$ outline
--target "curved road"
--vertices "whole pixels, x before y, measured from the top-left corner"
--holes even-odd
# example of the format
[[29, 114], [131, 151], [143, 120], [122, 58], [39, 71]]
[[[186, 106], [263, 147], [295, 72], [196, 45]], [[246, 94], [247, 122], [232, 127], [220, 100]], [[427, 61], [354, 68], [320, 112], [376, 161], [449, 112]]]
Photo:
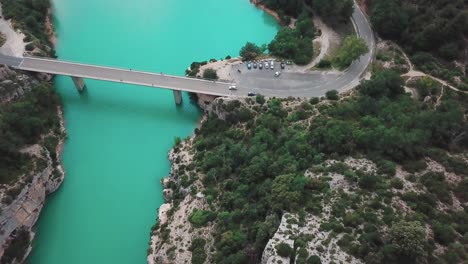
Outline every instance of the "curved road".
[[[109, 81], [134, 84], [158, 88], [162, 88], [223, 96], [245, 96], [249, 92], [255, 92], [266, 96], [287, 97], [291, 96], [300, 97], [322, 96], [329, 90], [345, 91], [357, 86], [373, 57], [375, 46], [375, 41], [372, 29], [366, 17], [355, 3], [355, 7], [352, 17], [353, 23], [359, 36], [364, 39], [369, 48], [369, 53], [363, 56], [358, 60], [353, 62], [351, 66], [343, 72], [328, 72], [312, 71], [308, 73], [296, 73], [285, 71], [278, 77], [273, 77], [275, 70], [247, 70], [243, 64], [232, 67], [232, 74], [238, 90], [230, 93], [229, 87], [232, 83], [210, 81], [190, 78], [166, 75], [161, 73], [151, 73], [128, 69], [123, 69], [69, 62], [51, 59], [28, 57], [22, 58], [0, 55], [0, 63], [24, 70]], [[237, 69], [242, 69], [240, 74]]]
[[[375, 47], [375, 39], [374, 34], [367, 18], [355, 3], [354, 11], [351, 19], [359, 37], [363, 38], [369, 48], [369, 52], [361, 57], [359, 60], [354, 61], [350, 67], [342, 72], [312, 71], [308, 73], [294, 73], [287, 70], [277, 70], [279, 65], [276, 65], [276, 70], [254, 70], [247, 70], [245, 65], [239, 65], [235, 67], [235, 78], [238, 83], [239, 90], [236, 94], [244, 96], [246, 92], [251, 91], [268, 96], [285, 97], [291, 96], [298, 97], [302, 97], [323, 96], [328, 90], [337, 90], [341, 92], [351, 89], [358, 85], [369, 64], [370, 64], [374, 55]], [[282, 71], [282, 74], [276, 78], [273, 76], [275, 71]], [[241, 74], [237, 73], [237, 69], [242, 70]]]

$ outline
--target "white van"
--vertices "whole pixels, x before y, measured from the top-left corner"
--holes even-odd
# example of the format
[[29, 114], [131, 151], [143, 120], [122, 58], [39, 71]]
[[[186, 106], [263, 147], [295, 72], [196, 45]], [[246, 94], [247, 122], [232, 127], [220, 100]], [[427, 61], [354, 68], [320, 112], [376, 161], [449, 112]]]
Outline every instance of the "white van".
[[270, 67], [273, 71], [274, 67], [274, 62], [272, 59], [270, 66]]

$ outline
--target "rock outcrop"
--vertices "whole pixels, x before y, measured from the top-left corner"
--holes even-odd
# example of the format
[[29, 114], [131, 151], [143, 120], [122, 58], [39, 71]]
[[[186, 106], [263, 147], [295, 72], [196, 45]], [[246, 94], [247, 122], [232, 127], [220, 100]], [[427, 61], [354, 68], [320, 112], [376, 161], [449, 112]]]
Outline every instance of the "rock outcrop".
[[[14, 263], [22, 263], [29, 253], [31, 249], [30, 243], [34, 237], [34, 228], [45, 202], [47, 195], [57, 190], [61, 184], [64, 178], [64, 171], [60, 163], [60, 155], [63, 144], [65, 132], [62, 110], [58, 107], [57, 111], [60, 121], [60, 135], [55, 134], [54, 130], [42, 137], [51, 136], [58, 138], [58, 143], [54, 152], [57, 154], [51, 155], [49, 151], [46, 147], [39, 144], [28, 146], [19, 151], [28, 154], [31, 158], [31, 160], [34, 165], [32, 170], [22, 175], [13, 183], [0, 185], [0, 260], [3, 257], [5, 252], [16, 238], [19, 231], [29, 233], [28, 237], [29, 239], [28, 247], [24, 255], [15, 259]], [[4, 66], [0, 68], [0, 104], [2, 104], [19, 99], [40, 80]]]
[[[193, 238], [203, 238], [206, 242], [205, 248], [208, 255], [213, 244], [213, 239], [210, 231], [213, 227], [213, 222], [204, 227], [193, 228], [188, 219], [191, 213], [195, 210], [208, 210], [208, 205], [204, 197], [198, 193], [203, 187], [199, 179], [194, 179], [191, 183], [183, 182], [182, 177], [192, 170], [188, 166], [192, 163], [193, 155], [190, 151], [192, 140], [189, 140], [182, 143], [170, 151], [168, 156], [171, 163], [171, 170], [169, 176], [161, 181], [164, 187], [163, 194], [167, 202], [160, 206], [158, 214], [158, 222], [153, 228], [151, 235], [148, 252], [147, 260], [149, 264], [162, 263], [191, 263], [192, 253], [190, 249]], [[177, 193], [177, 200], [173, 198], [175, 193]]]

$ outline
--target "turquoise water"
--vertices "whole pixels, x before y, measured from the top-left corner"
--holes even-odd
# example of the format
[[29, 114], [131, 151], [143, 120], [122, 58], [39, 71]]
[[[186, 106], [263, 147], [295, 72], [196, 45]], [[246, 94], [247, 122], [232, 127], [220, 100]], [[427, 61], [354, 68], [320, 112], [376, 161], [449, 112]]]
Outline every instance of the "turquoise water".
[[[186, 137], [192, 133], [200, 114], [184, 94], [184, 104], [180, 107], [175, 107], [172, 91], [105, 82], [86, 80], [88, 91], [82, 95], [78, 94], [69, 78], [57, 77], [56, 85], [63, 99], [68, 136], [63, 155], [63, 161], [66, 171], [66, 178], [61, 188], [50, 197], [39, 221], [34, 247], [29, 263], [37, 264], [90, 263], [145, 263], [150, 229], [155, 221], [157, 209], [163, 202], [159, 180], [170, 172], [166, 153], [172, 145], [175, 136]], [[248, 0], [119, 0], [54, 0], [54, 19], [57, 35], [57, 54], [61, 59], [181, 75], [190, 62], [237, 55], [240, 47], [248, 40], [258, 44], [267, 43], [273, 38], [277, 28], [274, 20], [250, 4]]]

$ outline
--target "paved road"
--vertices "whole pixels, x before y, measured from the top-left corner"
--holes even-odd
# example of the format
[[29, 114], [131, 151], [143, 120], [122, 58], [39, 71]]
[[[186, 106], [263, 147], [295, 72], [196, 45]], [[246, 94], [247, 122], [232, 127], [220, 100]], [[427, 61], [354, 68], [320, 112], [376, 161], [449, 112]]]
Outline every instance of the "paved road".
[[[234, 66], [231, 74], [242, 90], [236, 93], [238, 95], [245, 95], [244, 90], [248, 90], [254, 92], [272, 96], [283, 97], [293, 96], [296, 97], [302, 97], [323, 96], [329, 90], [337, 90], [341, 92], [351, 89], [359, 84], [362, 76], [365, 72], [373, 57], [375, 48], [375, 40], [373, 32], [367, 19], [355, 3], [355, 9], [352, 16], [352, 20], [360, 37], [364, 39], [369, 48], [369, 53], [364, 55], [358, 60], [353, 62], [351, 66], [343, 72], [332, 71], [328, 72], [324, 71], [314, 71], [307, 73], [295, 73], [288, 70], [287, 66], [285, 70], [280, 70], [279, 63], [275, 63], [275, 70], [265, 69], [261, 70], [257, 69], [248, 70], [244, 64]], [[280, 77], [274, 77], [275, 71], [281, 71]], [[242, 73], [238, 73], [237, 69], [241, 70]]]
[[[233, 67], [234, 78], [238, 91], [230, 92], [229, 87], [233, 83], [218, 82], [182, 77], [124, 69], [97, 66], [50, 59], [31, 57], [20, 58], [0, 55], [0, 64], [5, 64], [23, 70], [94, 79], [133, 84], [158, 88], [162, 88], [215, 95], [224, 96], [232, 95], [237, 96], [244, 96], [250, 91], [268, 96], [285, 97], [291, 96], [300, 97], [322, 96], [329, 90], [345, 91], [355, 87], [371, 61], [375, 47], [375, 42], [372, 30], [366, 18], [356, 4], [352, 19], [360, 36], [365, 40], [369, 48], [370, 52], [356, 61], [344, 72], [324, 72], [296, 73], [290, 72], [286, 69], [279, 77], [273, 77], [275, 70], [247, 70], [245, 65], [238, 65]], [[238, 67], [242, 67], [242, 74], [237, 73]]]
[[228, 96], [231, 83], [210, 81], [169, 75], [158, 73], [152, 73], [139, 71], [128, 69], [122, 69], [75, 63], [58, 60], [42, 58], [30, 57], [19, 58], [2, 55], [0, 55], [0, 64], [5, 64], [23, 70], [78, 77], [117, 82], [133, 84], [158, 88], [162, 88], [215, 95], [224, 96]]

